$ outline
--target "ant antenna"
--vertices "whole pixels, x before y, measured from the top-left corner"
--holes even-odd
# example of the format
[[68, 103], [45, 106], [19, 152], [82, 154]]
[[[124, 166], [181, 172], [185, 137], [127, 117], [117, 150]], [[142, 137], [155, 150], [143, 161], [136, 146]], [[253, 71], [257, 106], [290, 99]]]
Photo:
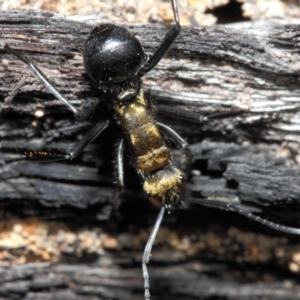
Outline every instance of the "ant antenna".
[[254, 221], [262, 224], [277, 231], [278, 231], [290, 234], [300, 235], [300, 228], [289, 227], [275, 223], [255, 215], [251, 212], [247, 210], [239, 208], [233, 204], [215, 200], [206, 200], [194, 198], [190, 198], [185, 200], [187, 202], [192, 203], [196, 203], [205, 206], [209, 207], [213, 207], [227, 210], [228, 211], [233, 211], [248, 218], [253, 220]]
[[44, 87], [58, 99], [62, 102], [76, 115], [78, 115], [78, 112], [76, 108], [63, 96], [60, 93], [49, 81], [47, 78], [37, 66], [31, 62], [24, 56], [19, 53], [10, 47], [9, 45], [5, 44], [3, 48], [18, 58], [30, 67], [30, 68], [34, 73], [40, 80], [43, 83]]

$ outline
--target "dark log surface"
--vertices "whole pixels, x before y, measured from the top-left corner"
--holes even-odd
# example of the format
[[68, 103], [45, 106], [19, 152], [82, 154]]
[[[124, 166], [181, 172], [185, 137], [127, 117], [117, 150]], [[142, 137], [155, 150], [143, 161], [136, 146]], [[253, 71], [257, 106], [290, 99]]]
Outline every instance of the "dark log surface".
[[[43, 150], [62, 152], [76, 142], [89, 126], [88, 122], [75, 120], [65, 107], [47, 92], [24, 64], [2, 49], [6, 43], [23, 53], [38, 65], [54, 84], [75, 106], [80, 107], [86, 98], [94, 96], [95, 89], [83, 71], [81, 51], [85, 38], [93, 25], [44, 12], [30, 11], [7, 11], [0, 14], [0, 132], [1, 142], [0, 195], [2, 219], [0, 244], [2, 261], [0, 296], [4, 299], [108, 299], [142, 299], [143, 287], [140, 266], [141, 251], [158, 211], [143, 198], [137, 176], [128, 162], [126, 170], [126, 189], [120, 194], [120, 206], [113, 209], [111, 200], [113, 193], [113, 161], [114, 144], [122, 134], [116, 124], [110, 127], [74, 161], [40, 164], [18, 160], [25, 150]], [[300, 25], [258, 27], [254, 26], [237, 27], [184, 28], [167, 57], [145, 77], [145, 85], [154, 101], [189, 111], [207, 112], [227, 108], [242, 108], [250, 110], [245, 116], [230, 120], [216, 121], [201, 125], [158, 116], [190, 141], [195, 160], [188, 171], [189, 176], [187, 193], [199, 198], [218, 199], [236, 203], [273, 221], [300, 228], [299, 193], [299, 97], [299, 41]], [[297, 275], [300, 271], [298, 238], [274, 232], [235, 214], [188, 204], [166, 216], [150, 265], [150, 274], [152, 299], [263, 299], [299, 299]], [[47, 255], [42, 256], [28, 246], [31, 242], [9, 246], [3, 242], [10, 227], [4, 223], [17, 224], [33, 216], [45, 224], [52, 220], [67, 227], [77, 237], [69, 246], [57, 244], [61, 253], [53, 258], [45, 244]], [[156, 25], [124, 25], [140, 39], [147, 53], [153, 53], [167, 27]], [[114, 247], [107, 243], [93, 250], [87, 246], [83, 251], [79, 245], [80, 229], [100, 237], [96, 230], [100, 227], [119, 243]], [[33, 263], [19, 266], [14, 265], [18, 257], [24, 257], [23, 263]], [[184, 156], [174, 151], [180, 164], [185, 165]], [[141, 233], [135, 242], [129, 243], [137, 233]], [[36, 263], [49, 260], [54, 265]], [[28, 240], [33, 237], [32, 231], [28, 230]], [[42, 118], [37, 117], [39, 111], [45, 113]], [[59, 240], [58, 228], [56, 234], [49, 232]], [[101, 118], [107, 117], [104, 109]]]

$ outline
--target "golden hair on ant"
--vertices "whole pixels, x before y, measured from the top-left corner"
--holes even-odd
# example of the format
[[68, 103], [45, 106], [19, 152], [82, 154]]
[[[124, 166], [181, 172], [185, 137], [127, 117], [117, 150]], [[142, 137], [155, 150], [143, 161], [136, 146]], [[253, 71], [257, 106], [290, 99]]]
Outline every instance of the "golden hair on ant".
[[[152, 203], [161, 207], [155, 224], [144, 251], [142, 266], [146, 300], [150, 299], [149, 277], [146, 265], [149, 261], [151, 249], [166, 209], [173, 205], [181, 204], [185, 196], [185, 179], [184, 172], [175, 165], [170, 149], [165, 144], [161, 131], [170, 137], [180, 148], [184, 149], [191, 160], [192, 155], [187, 144], [176, 132], [166, 125], [157, 122], [151, 107], [151, 101], [144, 96], [142, 77], [156, 66], [176, 39], [181, 30], [176, 0], [171, 0], [172, 7], [175, 23], [166, 34], [157, 49], [148, 59], [139, 40], [125, 28], [112, 24], [101, 24], [92, 29], [84, 44], [83, 53], [84, 67], [89, 76], [102, 92], [104, 99], [112, 109], [118, 122], [121, 126], [136, 164], [136, 168], [143, 180], [143, 190]], [[72, 159], [80, 154], [82, 150], [98, 136], [113, 120], [97, 120], [96, 124], [65, 154], [58, 154], [41, 151], [27, 153], [27, 159], [45, 162], [66, 159]], [[234, 205], [218, 201], [201, 200], [189, 198], [190, 202], [231, 210], [279, 231], [296, 234], [300, 234], [300, 229], [288, 227], [272, 223]], [[6, 50], [27, 64], [44, 85], [46, 89], [62, 102], [76, 115], [80, 115], [79, 111], [62, 95], [55, 88], [43, 74], [36, 65], [7, 45], [4, 45]], [[208, 121], [212, 119], [234, 117], [245, 112], [242, 110], [218, 112], [205, 116], [198, 114], [191, 117], [189, 113], [172, 110], [166, 108], [161, 112], [200, 123]], [[124, 139], [119, 142], [117, 154], [117, 184], [119, 189], [124, 186], [123, 165]], [[87, 118], [91, 116], [101, 99], [97, 99], [95, 104], [85, 108], [83, 115]]]

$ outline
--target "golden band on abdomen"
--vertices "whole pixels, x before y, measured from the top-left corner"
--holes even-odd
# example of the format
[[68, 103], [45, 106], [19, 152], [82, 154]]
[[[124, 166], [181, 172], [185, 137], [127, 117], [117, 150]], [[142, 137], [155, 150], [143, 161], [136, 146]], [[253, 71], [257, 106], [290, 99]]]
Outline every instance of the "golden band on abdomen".
[[137, 166], [140, 172], [143, 173], [149, 173], [162, 168], [163, 167], [167, 165], [171, 162], [171, 154], [169, 150], [166, 146], [163, 146], [158, 149], [152, 151], [144, 155], [140, 156], [137, 157]]
[[165, 144], [159, 131], [156, 124], [148, 123], [149, 124], [144, 124], [131, 131], [129, 134], [129, 139], [132, 146], [135, 150], [134, 149], [136, 157], [137, 156], [142, 156], [148, 154], [148, 153], [153, 151], [164, 146], [165, 146]]
[[124, 105], [116, 105], [115, 108], [118, 115], [118, 118], [123, 128], [137, 163], [138, 172], [144, 175], [160, 169], [168, 165], [172, 162], [172, 158], [170, 150], [166, 146], [164, 141], [159, 131], [152, 113], [148, 105], [147, 100], [140, 96], [137, 96], [134, 102]]

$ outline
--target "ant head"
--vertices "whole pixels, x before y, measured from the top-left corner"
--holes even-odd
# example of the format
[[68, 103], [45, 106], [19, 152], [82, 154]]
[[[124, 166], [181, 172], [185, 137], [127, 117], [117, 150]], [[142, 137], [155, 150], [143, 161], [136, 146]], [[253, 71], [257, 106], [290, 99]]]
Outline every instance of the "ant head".
[[120, 82], [136, 75], [139, 70], [145, 64], [146, 60], [143, 48], [137, 38], [131, 34], [124, 28], [111, 24], [101, 24], [92, 30], [84, 45], [83, 56], [85, 70], [91, 78], [98, 83], [111, 83]]

